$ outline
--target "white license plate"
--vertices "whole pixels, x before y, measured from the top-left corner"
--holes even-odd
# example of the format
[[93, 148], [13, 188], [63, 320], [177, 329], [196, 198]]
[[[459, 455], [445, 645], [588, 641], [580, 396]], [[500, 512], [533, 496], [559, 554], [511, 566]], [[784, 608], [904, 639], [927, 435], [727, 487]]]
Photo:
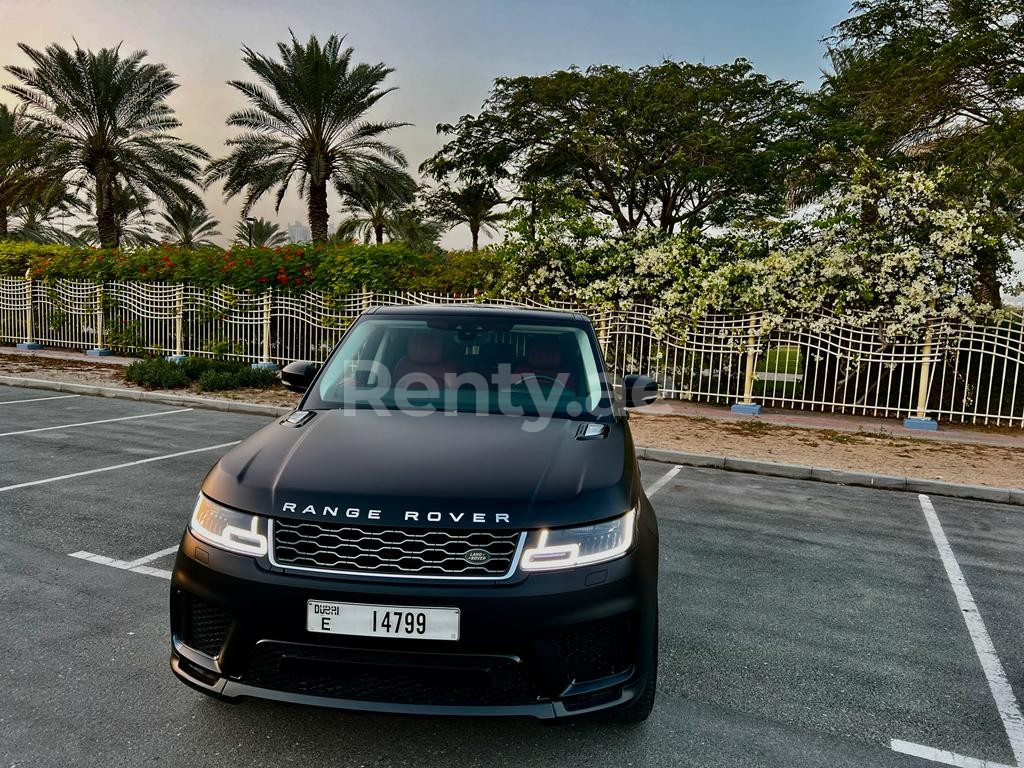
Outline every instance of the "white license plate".
[[360, 604], [308, 600], [307, 605], [307, 630], [311, 632], [346, 635], [455, 641], [459, 639], [460, 625], [460, 610], [453, 608], [433, 608]]

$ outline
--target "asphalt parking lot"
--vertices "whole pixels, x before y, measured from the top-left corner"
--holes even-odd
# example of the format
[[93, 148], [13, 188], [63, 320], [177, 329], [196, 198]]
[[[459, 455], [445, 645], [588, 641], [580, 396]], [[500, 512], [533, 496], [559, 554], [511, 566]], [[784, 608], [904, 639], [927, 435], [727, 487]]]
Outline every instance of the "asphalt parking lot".
[[[204, 473], [227, 446], [266, 424], [266, 418], [0, 387], [0, 766], [236, 765], [241, 766], [692, 766], [866, 766], [1016, 765], [1024, 726], [1012, 720], [1024, 682], [1024, 510], [1007, 506], [647, 463], [641, 466], [649, 488], [673, 473], [652, 498], [661, 523], [661, 677], [655, 713], [646, 725], [629, 729], [589, 723], [546, 726], [532, 720], [466, 720], [350, 714], [253, 701], [234, 706], [212, 701], [176, 682], [168, 667], [167, 570]], [[929, 525], [926, 508], [931, 503], [939, 529]], [[967, 582], [955, 588], [955, 567]]]

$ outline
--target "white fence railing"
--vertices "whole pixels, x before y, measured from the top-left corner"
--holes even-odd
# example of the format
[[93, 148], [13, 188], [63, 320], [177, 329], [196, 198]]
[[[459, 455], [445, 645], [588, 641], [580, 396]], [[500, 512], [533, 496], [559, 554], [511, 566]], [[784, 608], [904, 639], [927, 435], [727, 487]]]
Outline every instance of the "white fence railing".
[[[758, 313], [710, 315], [671, 333], [656, 332], [655, 307], [638, 305], [628, 311], [604, 310], [591, 311], [565, 303], [551, 304], [490, 298], [489, 303], [577, 309], [590, 315], [614, 373], [641, 372], [656, 378], [665, 396], [716, 403], [753, 402], [768, 406], [891, 417], [928, 416], [943, 420], [1024, 427], [1024, 310], [997, 325], [945, 324], [902, 339], [885, 338], [875, 329], [845, 325], [827, 317], [793, 318], [786, 329], [761, 337]], [[322, 361], [354, 319], [369, 306], [480, 301], [474, 298], [418, 293], [359, 293], [336, 298], [314, 292], [253, 294], [228, 289], [208, 290], [193, 286], [126, 282], [100, 284], [63, 281], [47, 283], [19, 278], [0, 278], [0, 343], [35, 341], [44, 345], [83, 349], [106, 347], [120, 351], [228, 356], [246, 360], [284, 362], [299, 359]]]

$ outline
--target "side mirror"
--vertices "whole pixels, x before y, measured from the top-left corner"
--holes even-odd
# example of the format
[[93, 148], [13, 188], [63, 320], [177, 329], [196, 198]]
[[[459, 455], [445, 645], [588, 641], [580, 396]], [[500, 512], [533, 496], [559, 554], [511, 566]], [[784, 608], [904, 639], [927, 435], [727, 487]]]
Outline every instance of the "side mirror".
[[319, 367], [315, 364], [307, 361], [300, 361], [290, 363], [283, 368], [280, 373], [282, 385], [287, 389], [293, 392], [300, 393], [305, 393], [309, 387]]
[[657, 399], [659, 389], [658, 384], [648, 376], [636, 374], [629, 374], [624, 377], [623, 386], [623, 403], [625, 407], [638, 407], [653, 404]]

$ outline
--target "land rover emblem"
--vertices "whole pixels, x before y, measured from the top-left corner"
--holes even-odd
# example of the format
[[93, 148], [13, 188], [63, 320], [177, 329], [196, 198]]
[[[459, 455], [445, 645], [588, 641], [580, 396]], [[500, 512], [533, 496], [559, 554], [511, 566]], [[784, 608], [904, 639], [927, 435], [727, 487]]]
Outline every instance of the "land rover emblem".
[[487, 563], [491, 558], [490, 554], [486, 551], [481, 549], [472, 549], [465, 553], [464, 558], [466, 561], [472, 564], [481, 565]]

